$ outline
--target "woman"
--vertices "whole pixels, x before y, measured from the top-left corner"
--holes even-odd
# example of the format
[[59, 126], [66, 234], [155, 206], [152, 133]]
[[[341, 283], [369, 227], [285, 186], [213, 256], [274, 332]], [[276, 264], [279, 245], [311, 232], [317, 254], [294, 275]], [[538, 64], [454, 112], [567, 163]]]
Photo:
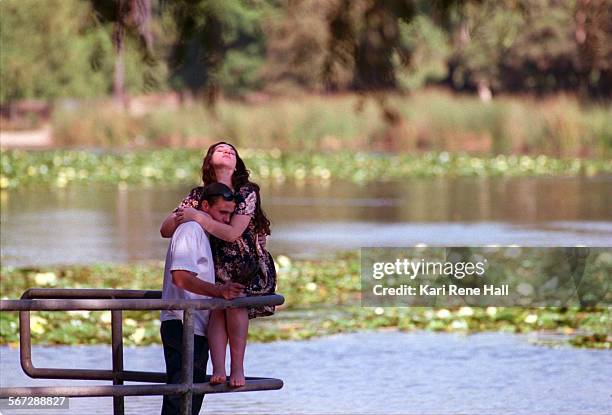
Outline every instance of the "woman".
[[[205, 186], [214, 182], [223, 183], [233, 191], [236, 199], [236, 207], [229, 225], [214, 220], [207, 214], [197, 209], [203, 187], [195, 187], [175, 210], [164, 221], [160, 231], [163, 237], [171, 237], [177, 226], [186, 221], [197, 221], [211, 236], [211, 244], [215, 261], [216, 282], [223, 283], [228, 281], [239, 282], [246, 286], [246, 295], [262, 295], [275, 293], [276, 273], [272, 257], [266, 250], [266, 239], [270, 232], [270, 223], [262, 210], [258, 185], [249, 180], [249, 172], [234, 146], [225, 142], [219, 142], [209, 147], [202, 166], [202, 179]], [[228, 340], [230, 345], [231, 369], [229, 384], [234, 387], [244, 386], [245, 382], [243, 365], [249, 319], [274, 314], [274, 306], [261, 306], [247, 309], [243, 308], [212, 311], [208, 331], [213, 372], [210, 381], [214, 385], [225, 382], [225, 352]]]

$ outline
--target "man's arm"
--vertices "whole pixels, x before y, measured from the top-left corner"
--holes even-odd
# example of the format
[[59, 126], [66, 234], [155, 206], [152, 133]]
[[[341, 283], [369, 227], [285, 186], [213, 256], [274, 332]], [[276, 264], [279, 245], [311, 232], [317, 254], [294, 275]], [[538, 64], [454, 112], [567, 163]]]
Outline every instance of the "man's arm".
[[[208, 214], [190, 207], [186, 207], [177, 211], [175, 220], [179, 223], [183, 223], [189, 221], [196, 221], [206, 231], [214, 236], [227, 242], [233, 242], [239, 238], [244, 232], [248, 226], [251, 220], [251, 216], [247, 215], [233, 214], [229, 225], [215, 220]], [[172, 225], [170, 216], [165, 220], [161, 230], [163, 237], [165, 232], [167, 233]], [[179, 225], [174, 225], [175, 228]]]
[[251, 217], [248, 215], [233, 214], [229, 225], [215, 220], [210, 215], [201, 215], [200, 219], [198, 222], [204, 229], [214, 236], [227, 242], [233, 242], [241, 237], [251, 221]]
[[175, 285], [180, 288], [197, 294], [227, 299], [233, 299], [243, 294], [244, 286], [238, 283], [228, 282], [220, 286], [201, 280], [195, 276], [195, 274], [189, 271], [183, 270], [174, 270], [172, 273], [172, 280]]
[[177, 219], [176, 213], [172, 212], [165, 218], [160, 228], [160, 233], [163, 238], [172, 238], [173, 234], [176, 229], [180, 224], [180, 223]]

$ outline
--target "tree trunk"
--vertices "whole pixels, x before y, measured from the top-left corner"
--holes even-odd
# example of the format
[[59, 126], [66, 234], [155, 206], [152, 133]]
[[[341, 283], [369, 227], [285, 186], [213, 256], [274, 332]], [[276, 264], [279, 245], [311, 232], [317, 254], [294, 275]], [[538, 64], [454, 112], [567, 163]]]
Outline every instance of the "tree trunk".
[[125, 33], [124, 16], [125, 0], [118, 0], [117, 16], [117, 20], [114, 28], [113, 41], [115, 49], [115, 62], [113, 88], [113, 97], [117, 104], [125, 108], [126, 104], [125, 85], [125, 47], [124, 43]]

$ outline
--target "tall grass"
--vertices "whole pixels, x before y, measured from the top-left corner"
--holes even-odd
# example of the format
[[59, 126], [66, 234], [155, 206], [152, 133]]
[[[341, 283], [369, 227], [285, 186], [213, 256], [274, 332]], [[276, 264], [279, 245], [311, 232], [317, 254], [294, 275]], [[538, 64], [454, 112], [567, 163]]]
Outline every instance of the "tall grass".
[[285, 151], [336, 151], [340, 149], [390, 151], [440, 151], [463, 152], [482, 155], [511, 154], [542, 154], [559, 157], [609, 158], [612, 154], [612, 108], [608, 106], [581, 106], [574, 98], [562, 95], [544, 100], [515, 97], [499, 97], [486, 104], [473, 96], [459, 96], [431, 89], [406, 96], [387, 96], [383, 100], [379, 97], [352, 95], [281, 97], [252, 102], [220, 100], [213, 110], [200, 105], [148, 107], [144, 113], [132, 114], [101, 104], [80, 110], [59, 110], [53, 115], [54, 141], [61, 146], [145, 146], [202, 147], [220, 139], [229, 140], [242, 147], [270, 149], [275, 148]]

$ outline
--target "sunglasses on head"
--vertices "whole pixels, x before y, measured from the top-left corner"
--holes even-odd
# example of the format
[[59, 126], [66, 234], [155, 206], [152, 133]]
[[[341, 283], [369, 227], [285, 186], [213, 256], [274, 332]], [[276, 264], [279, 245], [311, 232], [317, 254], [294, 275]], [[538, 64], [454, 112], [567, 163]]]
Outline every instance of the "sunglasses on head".
[[212, 197], [217, 196], [221, 196], [224, 200], [228, 201], [232, 201], [236, 198], [235, 197], [234, 193], [228, 190], [223, 190], [219, 191], [215, 191], [208, 194], [208, 195]]

